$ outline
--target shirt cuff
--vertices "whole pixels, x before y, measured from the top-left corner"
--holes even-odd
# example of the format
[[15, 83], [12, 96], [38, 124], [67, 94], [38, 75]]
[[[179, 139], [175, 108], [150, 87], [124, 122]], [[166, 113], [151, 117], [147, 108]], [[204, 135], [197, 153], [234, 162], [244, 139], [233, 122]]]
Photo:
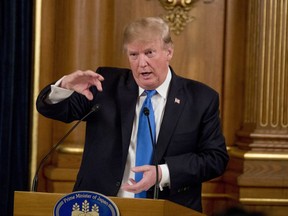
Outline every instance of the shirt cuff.
[[64, 76], [53, 85], [51, 85], [51, 91], [46, 99], [46, 102], [50, 104], [55, 104], [69, 97], [73, 94], [74, 91], [72, 90], [66, 89], [59, 87], [62, 81], [65, 76]]
[[161, 169], [162, 173], [162, 177], [160, 182], [159, 183], [159, 187], [161, 191], [163, 191], [163, 187], [166, 187], [170, 186], [170, 175], [169, 171], [168, 166], [167, 164], [162, 164], [160, 165], [159, 165]]

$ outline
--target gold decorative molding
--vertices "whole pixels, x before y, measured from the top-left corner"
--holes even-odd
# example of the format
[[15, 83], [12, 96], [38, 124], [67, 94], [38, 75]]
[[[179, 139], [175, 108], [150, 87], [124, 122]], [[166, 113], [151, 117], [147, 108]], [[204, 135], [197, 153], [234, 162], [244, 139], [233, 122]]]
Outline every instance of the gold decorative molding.
[[238, 158], [254, 160], [272, 160], [283, 161], [287, 161], [288, 159], [288, 153], [282, 152], [257, 152], [247, 151], [241, 150], [235, 147], [228, 147], [227, 150], [228, 148], [229, 155]]
[[168, 12], [168, 14], [163, 17], [169, 24], [171, 31], [172, 31], [177, 35], [178, 35], [183, 31], [185, 26], [190, 22], [191, 22], [195, 19], [194, 17], [189, 15], [189, 11], [190, 11], [193, 5], [197, 0], [159, 0], [162, 5]]
[[83, 146], [72, 144], [68, 143], [70, 144], [64, 144], [58, 147], [57, 150], [57, 151], [61, 153], [72, 154], [83, 154]]
[[[246, 151], [233, 147], [228, 146], [227, 149], [230, 155], [238, 158], [248, 159], [259, 160], [268, 160], [266, 159], [273, 160], [282, 160], [280, 161], [286, 160], [284, 161], [288, 160], [288, 153], [282, 152], [270, 152], [272, 153], [264, 152], [256, 152]], [[66, 144], [59, 146], [57, 149], [58, 152], [70, 154], [82, 154], [83, 152], [83, 146], [78, 146], [71, 144]]]
[[241, 198], [239, 199], [242, 204], [246, 204], [249, 205], [254, 204], [254, 206], [257, 202], [257, 204], [266, 205], [270, 205], [268, 206], [275, 205], [286, 205], [284, 206], [288, 205], [288, 199], [266, 198]]
[[[33, 105], [36, 100], [37, 96], [39, 92], [40, 69], [40, 54], [41, 34], [41, 30], [42, 4], [42, 0], [38, 0], [35, 2], [34, 23], [34, 63], [33, 68], [34, 66], [33, 83]], [[37, 148], [38, 138], [38, 119], [39, 115], [36, 109], [36, 106], [33, 106], [32, 111], [32, 132], [31, 136], [32, 138], [31, 151], [30, 176], [31, 185], [32, 185], [32, 181], [37, 167], [37, 154], [38, 146]]]
[[233, 194], [223, 193], [202, 193], [202, 199], [227, 199], [235, 201], [239, 201], [239, 200], [238, 196], [232, 195]]

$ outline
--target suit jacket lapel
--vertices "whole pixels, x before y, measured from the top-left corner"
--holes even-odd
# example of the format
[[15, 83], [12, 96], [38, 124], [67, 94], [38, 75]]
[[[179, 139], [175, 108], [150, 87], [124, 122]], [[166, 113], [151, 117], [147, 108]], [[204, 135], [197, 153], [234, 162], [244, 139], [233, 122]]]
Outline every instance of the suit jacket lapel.
[[177, 122], [185, 104], [185, 95], [183, 91], [182, 81], [181, 83], [179, 79], [179, 77], [175, 75], [176, 74], [172, 72], [172, 78], [168, 95], [164, 115], [160, 129], [160, 130], [157, 142], [157, 155], [158, 159], [162, 158], [165, 152], [170, 141], [174, 131], [177, 124]]
[[124, 80], [124, 79], [120, 82], [117, 94], [118, 106], [120, 111], [121, 125], [122, 140], [123, 158], [123, 166], [125, 167], [126, 160], [132, 132], [133, 122], [135, 114], [135, 108], [137, 100], [138, 94], [138, 87], [136, 83], [133, 78], [132, 73], [127, 77], [127, 80]]

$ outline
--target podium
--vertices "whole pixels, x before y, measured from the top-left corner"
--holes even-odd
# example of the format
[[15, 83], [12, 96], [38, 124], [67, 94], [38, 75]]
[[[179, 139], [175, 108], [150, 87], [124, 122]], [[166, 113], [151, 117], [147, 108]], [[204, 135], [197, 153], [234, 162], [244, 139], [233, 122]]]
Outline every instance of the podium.
[[[148, 216], [173, 216], [177, 215], [186, 216], [204, 216], [204, 214], [198, 212], [169, 201], [165, 200], [143, 199], [130, 198], [108, 197], [110, 199], [116, 204], [119, 210], [121, 216]], [[53, 209], [58, 200], [67, 194], [53, 193], [29, 192], [15, 191], [14, 196], [14, 216], [51, 216], [53, 213]]]

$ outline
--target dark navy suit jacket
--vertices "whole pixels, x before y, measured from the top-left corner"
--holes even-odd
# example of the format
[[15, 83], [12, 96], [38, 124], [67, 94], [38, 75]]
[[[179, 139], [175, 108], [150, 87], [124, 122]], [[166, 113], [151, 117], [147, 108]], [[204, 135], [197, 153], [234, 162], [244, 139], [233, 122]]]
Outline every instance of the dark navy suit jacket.
[[[167, 199], [198, 211], [202, 211], [201, 202], [201, 183], [222, 175], [225, 170], [228, 160], [228, 155], [226, 150], [225, 141], [221, 131], [221, 126], [219, 116], [219, 97], [216, 91], [199, 82], [179, 77], [172, 70], [172, 78], [169, 90], [165, 111], [157, 143], [157, 156], [159, 165], [165, 163], [169, 166], [171, 185], [159, 193], [159, 198]], [[52, 105], [44, 102], [45, 98], [50, 90], [50, 85], [43, 89], [37, 98], [37, 109], [44, 116], [65, 122], [69, 122], [80, 119], [89, 112], [94, 104], [100, 104], [100, 109], [87, 118], [85, 146], [81, 165], [75, 185], [74, 190], [89, 190], [98, 192], [108, 196], [116, 196], [122, 181], [130, 140], [138, 92], [138, 87], [133, 77], [130, 69], [126, 69], [102, 67], [97, 69], [97, 73], [101, 74], [106, 79], [102, 82], [103, 92], [98, 92], [96, 87], [90, 87], [95, 99], [88, 101], [84, 96], [74, 92], [71, 97], [57, 104]], [[151, 189], [149, 195], [153, 194]]]

